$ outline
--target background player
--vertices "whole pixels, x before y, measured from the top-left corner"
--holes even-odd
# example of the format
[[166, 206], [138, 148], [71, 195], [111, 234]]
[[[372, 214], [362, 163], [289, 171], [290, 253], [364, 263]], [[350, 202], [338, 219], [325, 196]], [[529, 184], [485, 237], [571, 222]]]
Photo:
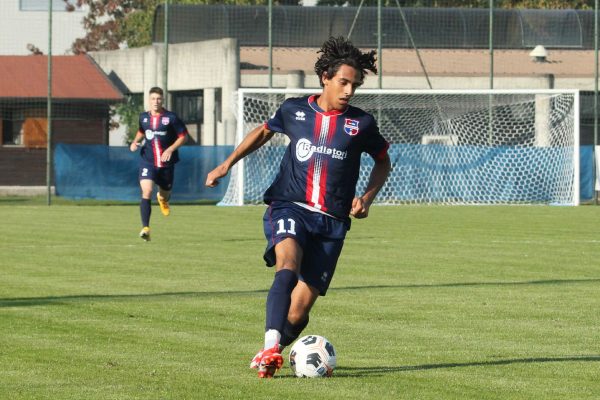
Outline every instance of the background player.
[[[385, 182], [391, 168], [387, 151], [389, 144], [380, 134], [373, 116], [348, 104], [357, 89], [362, 83], [368, 70], [376, 74], [375, 52], [363, 53], [342, 37], [328, 39], [319, 51], [321, 55], [314, 66], [322, 88], [322, 94], [286, 100], [269, 121], [251, 131], [225, 161], [207, 175], [206, 186], [217, 186], [219, 178], [224, 177], [235, 163], [263, 145], [277, 132], [285, 133], [290, 139], [277, 176], [263, 196], [269, 206], [263, 218], [267, 246], [264, 256], [268, 266], [276, 266], [276, 272], [266, 300], [266, 322], [264, 348], [252, 359], [251, 368], [257, 368], [259, 377], [271, 377], [283, 364], [282, 349], [293, 342], [308, 324], [310, 310], [319, 295], [325, 295], [331, 281], [346, 233], [350, 226], [350, 214], [356, 218], [365, 218], [376, 195]], [[355, 197], [362, 152], [370, 154], [375, 161], [366, 190], [361, 196]]]
[[169, 200], [173, 184], [175, 164], [179, 161], [178, 148], [187, 141], [188, 133], [186, 127], [176, 114], [163, 108], [163, 90], [158, 87], [152, 87], [149, 92], [149, 111], [140, 113], [139, 122], [139, 128], [130, 146], [130, 150], [134, 152], [141, 146], [141, 157], [139, 171], [139, 180], [141, 191], [140, 211], [142, 226], [140, 237], [146, 241], [150, 241], [150, 228], [151, 200], [154, 182], [158, 186], [157, 199], [162, 213], [166, 216], [170, 214]]

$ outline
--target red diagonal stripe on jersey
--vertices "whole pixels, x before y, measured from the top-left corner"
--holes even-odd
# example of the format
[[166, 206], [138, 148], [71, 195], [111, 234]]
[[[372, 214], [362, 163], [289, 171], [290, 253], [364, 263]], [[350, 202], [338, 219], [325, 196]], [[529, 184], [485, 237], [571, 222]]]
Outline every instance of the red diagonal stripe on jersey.
[[318, 205], [319, 203], [321, 211], [327, 211], [327, 208], [325, 204], [326, 182], [327, 181], [328, 167], [329, 160], [322, 156], [322, 162], [320, 174], [320, 178], [319, 185], [320, 187]]
[[163, 150], [159, 140], [157, 136], [154, 136], [154, 139], [152, 139], [152, 150], [154, 153], [154, 166], [159, 168], [163, 166], [163, 164], [160, 158], [162, 155], [162, 150]]
[[[155, 134], [152, 140], [152, 146], [154, 157], [154, 165], [157, 167], [163, 167], [163, 162], [162, 164], [161, 158], [163, 150], [159, 140], [158, 136]], [[157, 130], [159, 125], [159, 121], [160, 115], [151, 115], [151, 127], [153, 131]]]
[[[327, 208], [325, 202], [326, 187], [327, 183], [329, 158], [324, 155], [321, 155], [321, 163], [319, 184], [320, 188], [319, 193], [319, 198], [318, 202], [321, 207], [320, 209], [323, 211], [327, 211]], [[333, 116], [329, 118], [328, 131], [326, 137], [325, 145], [329, 146], [333, 140], [336, 130], [336, 123], [338, 118]]]
[[157, 167], [163, 167], [163, 164], [161, 160], [161, 156], [163, 151], [161, 144], [157, 137], [155, 136], [152, 142], [152, 146], [154, 155], [154, 165]]
[[[315, 168], [315, 163], [316, 155], [313, 155], [310, 160], [307, 171], [306, 193], [305, 198], [309, 205], [315, 205], [312, 203], [313, 189], [313, 183]], [[322, 123], [322, 115], [319, 113], [315, 113], [315, 122], [313, 130], [313, 144], [318, 143], [318, 139], [320, 134]]]
[[306, 200], [309, 205], [313, 205], [312, 201], [313, 187], [314, 170], [315, 166], [315, 159], [311, 158], [309, 162], [307, 173], [307, 181], [306, 196]]
[[330, 117], [329, 120], [329, 124], [327, 136], [326, 143], [329, 146], [333, 140], [334, 136], [335, 136], [338, 117]]

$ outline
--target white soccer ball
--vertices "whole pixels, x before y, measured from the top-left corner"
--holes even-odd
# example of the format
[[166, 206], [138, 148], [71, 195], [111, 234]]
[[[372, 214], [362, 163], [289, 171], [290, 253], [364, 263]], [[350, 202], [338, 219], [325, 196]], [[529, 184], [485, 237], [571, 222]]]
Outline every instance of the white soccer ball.
[[297, 340], [292, 347], [289, 356], [289, 364], [294, 373], [298, 377], [331, 377], [336, 365], [336, 353], [332, 344], [324, 337], [317, 335], [307, 335]]

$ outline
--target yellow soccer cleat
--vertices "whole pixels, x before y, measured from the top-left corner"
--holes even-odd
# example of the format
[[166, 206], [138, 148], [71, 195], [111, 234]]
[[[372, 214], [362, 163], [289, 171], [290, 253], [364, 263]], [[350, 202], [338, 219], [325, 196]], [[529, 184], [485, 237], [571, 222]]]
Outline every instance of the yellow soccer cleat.
[[161, 211], [164, 216], [169, 216], [170, 212], [169, 203], [168, 205], [168, 200], [164, 200], [160, 195], [160, 193], [157, 193], [157, 198], [159, 206]]
[[142, 239], [145, 241], [150, 241], [150, 228], [148, 227], [143, 227], [139, 235], [141, 239]]

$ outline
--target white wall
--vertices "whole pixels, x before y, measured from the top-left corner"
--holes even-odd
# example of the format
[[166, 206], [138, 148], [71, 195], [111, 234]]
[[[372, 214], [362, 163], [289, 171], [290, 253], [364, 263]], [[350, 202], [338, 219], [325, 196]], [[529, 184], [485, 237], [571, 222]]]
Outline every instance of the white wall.
[[[48, 11], [20, 11], [20, 0], [0, 0], [0, 55], [27, 55], [32, 53], [27, 49], [27, 44], [32, 44], [40, 49], [44, 54], [48, 54]], [[71, 54], [70, 49], [75, 39], [82, 38], [85, 34], [82, 23], [84, 17], [87, 13], [87, 7], [72, 12], [60, 11], [53, 12], [52, 21], [52, 53], [56, 55]]]
[[[202, 42], [175, 44], [169, 45], [169, 66], [168, 91], [179, 91], [203, 89], [205, 98], [204, 107], [204, 123], [201, 143], [206, 145], [219, 144], [231, 144], [235, 141], [234, 95], [239, 87], [239, 48], [235, 39], [221, 39]], [[164, 44], [155, 44], [147, 47], [111, 51], [91, 52], [90, 55], [109, 77], [119, 79], [131, 93], [144, 93], [146, 105], [149, 89], [154, 86], [165, 87], [163, 80]], [[217, 121], [213, 118], [215, 102], [207, 96], [213, 96], [217, 88], [221, 89], [222, 121]]]

